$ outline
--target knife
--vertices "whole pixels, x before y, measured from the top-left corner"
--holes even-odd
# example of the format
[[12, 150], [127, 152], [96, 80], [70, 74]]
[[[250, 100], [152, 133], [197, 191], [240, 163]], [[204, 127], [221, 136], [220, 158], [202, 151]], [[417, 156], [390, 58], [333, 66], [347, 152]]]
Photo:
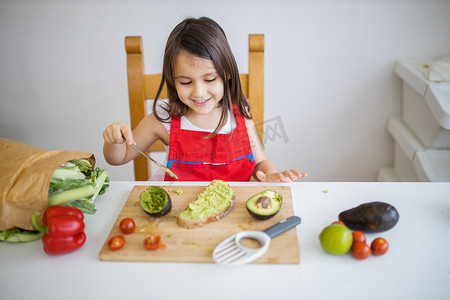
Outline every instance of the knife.
[[131, 146], [132, 147], [141, 154], [147, 158], [170, 175], [172, 177], [178, 179], [177, 175], [173, 173], [173, 171], [168, 168], [152, 158], [144, 152], [134, 145], [132, 143]]

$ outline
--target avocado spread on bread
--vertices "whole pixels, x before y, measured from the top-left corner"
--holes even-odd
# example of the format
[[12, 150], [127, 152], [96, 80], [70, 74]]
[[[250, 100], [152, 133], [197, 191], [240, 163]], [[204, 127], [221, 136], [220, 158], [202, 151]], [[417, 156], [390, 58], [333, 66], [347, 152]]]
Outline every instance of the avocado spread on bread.
[[199, 194], [196, 200], [190, 203], [186, 209], [182, 211], [179, 217], [184, 219], [193, 220], [200, 220], [209, 216], [212, 216], [226, 210], [230, 205], [234, 198], [234, 192], [226, 182], [221, 180], [213, 180], [206, 188], [203, 192]]

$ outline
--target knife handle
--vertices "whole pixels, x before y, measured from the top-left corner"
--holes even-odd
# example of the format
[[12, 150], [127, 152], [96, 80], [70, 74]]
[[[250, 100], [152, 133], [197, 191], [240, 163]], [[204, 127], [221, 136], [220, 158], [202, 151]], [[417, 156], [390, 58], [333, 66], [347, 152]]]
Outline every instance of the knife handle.
[[265, 230], [263, 231], [271, 237], [269, 238], [273, 238], [285, 232], [294, 227], [295, 227], [301, 223], [301, 218], [297, 216], [292, 216], [280, 222]]

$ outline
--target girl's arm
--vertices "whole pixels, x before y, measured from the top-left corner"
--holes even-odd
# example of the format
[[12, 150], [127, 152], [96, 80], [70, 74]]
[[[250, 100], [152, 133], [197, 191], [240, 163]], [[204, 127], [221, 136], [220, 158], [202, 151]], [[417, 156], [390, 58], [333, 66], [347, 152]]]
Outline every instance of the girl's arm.
[[169, 143], [169, 134], [163, 125], [155, 118], [153, 114], [149, 114], [140, 122], [136, 128], [132, 131], [128, 125], [122, 122], [115, 123], [107, 127], [103, 133], [104, 141], [103, 153], [106, 161], [112, 165], [121, 165], [133, 160], [140, 155], [137, 151], [130, 146], [132, 143], [143, 150], [148, 149], [153, 143], [159, 139], [161, 139], [165, 145]]
[[256, 165], [254, 169], [253, 175], [255, 179], [259, 181], [274, 182], [287, 182], [294, 181], [300, 178], [308, 176], [306, 173], [301, 173], [294, 169], [279, 172], [273, 163], [269, 160], [262, 147], [256, 132], [254, 122], [250, 119], [246, 119], [246, 124], [251, 147], [255, 160]]

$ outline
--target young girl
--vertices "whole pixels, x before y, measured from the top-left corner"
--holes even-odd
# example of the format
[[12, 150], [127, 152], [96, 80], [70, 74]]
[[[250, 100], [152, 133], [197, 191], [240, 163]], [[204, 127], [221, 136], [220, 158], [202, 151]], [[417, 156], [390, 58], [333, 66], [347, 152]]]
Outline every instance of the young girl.
[[[116, 123], [107, 127], [104, 132], [104, 155], [107, 162], [113, 165], [124, 164], [136, 158], [140, 154], [130, 146], [134, 144], [142, 149], [146, 149], [159, 139], [168, 147], [168, 158], [167, 165], [178, 177], [182, 181], [209, 181], [215, 179], [221, 179], [227, 181], [249, 181], [252, 175], [258, 181], [285, 182], [294, 181], [307, 175], [294, 169], [279, 172], [268, 158], [260, 145], [251, 116], [249, 104], [242, 91], [237, 65], [223, 30], [216, 22], [206, 17], [197, 19], [188, 18], [176, 26], [168, 38], [165, 51], [161, 85], [153, 104], [153, 113], [147, 115], [133, 131], [123, 122]], [[164, 82], [167, 85], [169, 103], [161, 104], [158, 98]], [[165, 174], [165, 181], [174, 179]]]

